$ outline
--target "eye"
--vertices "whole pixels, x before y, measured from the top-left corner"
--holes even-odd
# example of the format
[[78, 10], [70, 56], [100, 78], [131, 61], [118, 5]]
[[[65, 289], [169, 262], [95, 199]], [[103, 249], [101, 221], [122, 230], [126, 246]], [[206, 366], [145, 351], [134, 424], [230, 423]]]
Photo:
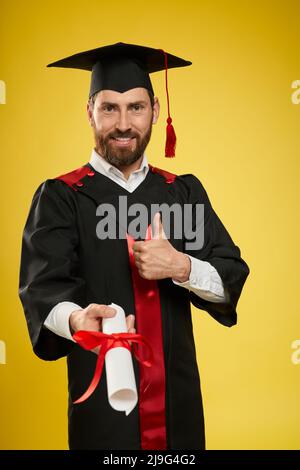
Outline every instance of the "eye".
[[141, 104], [133, 104], [131, 107], [132, 110], [136, 112], [138, 112], [142, 110], [143, 108], [144, 110], [144, 106]]
[[109, 113], [110, 113], [115, 110], [115, 106], [114, 105], [106, 104], [108, 105], [104, 105], [102, 109], [103, 109], [104, 112]]

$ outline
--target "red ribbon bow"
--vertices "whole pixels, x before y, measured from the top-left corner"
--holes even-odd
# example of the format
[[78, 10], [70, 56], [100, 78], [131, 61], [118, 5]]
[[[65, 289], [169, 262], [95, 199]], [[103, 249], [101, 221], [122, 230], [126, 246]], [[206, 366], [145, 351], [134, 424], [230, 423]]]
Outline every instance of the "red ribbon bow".
[[[130, 340], [133, 344], [133, 351], [136, 358], [141, 364], [147, 367], [151, 367], [153, 360], [153, 352], [151, 346], [143, 335], [131, 333], [123, 333], [105, 334], [101, 332], [80, 330], [73, 335], [73, 339], [82, 347], [87, 350], [91, 350], [99, 346], [101, 346], [97, 361], [95, 372], [92, 380], [88, 388], [84, 394], [73, 403], [76, 404], [83, 402], [89, 398], [96, 388], [101, 377], [106, 353], [111, 349], [118, 347], [123, 347], [131, 351], [131, 346], [129, 343]], [[148, 350], [148, 360], [142, 360], [136, 347], [138, 343], [146, 346]]]

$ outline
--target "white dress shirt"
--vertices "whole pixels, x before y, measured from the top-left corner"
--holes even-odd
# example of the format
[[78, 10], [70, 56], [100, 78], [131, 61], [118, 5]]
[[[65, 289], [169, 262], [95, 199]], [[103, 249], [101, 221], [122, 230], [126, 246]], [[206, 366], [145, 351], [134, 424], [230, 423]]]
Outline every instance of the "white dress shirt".
[[[193, 292], [203, 299], [217, 303], [227, 301], [228, 297], [228, 293], [224, 289], [222, 281], [216, 269], [208, 262], [200, 260], [188, 255], [191, 261], [191, 269], [189, 279], [184, 282], [172, 281], [177, 285]], [[132, 192], [140, 185], [147, 175], [149, 168], [146, 155], [144, 155], [139, 169], [133, 171], [127, 179], [121, 171], [109, 163], [94, 150], [93, 151], [90, 159], [90, 163], [94, 169], [126, 189], [128, 192]], [[57, 334], [68, 339], [73, 340], [69, 327], [69, 317], [73, 311], [82, 309], [82, 307], [74, 303], [66, 301], [58, 303], [50, 312], [45, 321], [44, 324], [48, 329]]]

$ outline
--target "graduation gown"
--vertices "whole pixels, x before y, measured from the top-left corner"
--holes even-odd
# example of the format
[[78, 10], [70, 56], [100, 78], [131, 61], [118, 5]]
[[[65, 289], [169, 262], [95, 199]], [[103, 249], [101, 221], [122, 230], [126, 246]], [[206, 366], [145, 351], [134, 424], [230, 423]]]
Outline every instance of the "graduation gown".
[[[204, 244], [200, 250], [185, 251], [185, 240], [170, 237], [170, 241], [176, 249], [208, 262], [216, 268], [229, 295], [229, 300], [225, 303], [210, 302], [175, 284], [169, 278], [155, 281], [158, 291], [161, 310], [161, 321], [165, 402], [164, 406], [166, 442], [165, 449], [205, 449], [204, 420], [199, 376], [193, 335], [190, 302], [199, 309], [207, 311], [212, 317], [225, 326], [233, 326], [237, 320], [236, 306], [249, 271], [247, 264], [241, 257], [240, 249], [235, 244], [212, 207], [205, 189], [199, 180], [191, 174], [176, 176], [152, 167], [145, 179], [134, 192], [130, 193], [105, 176], [93, 170], [90, 164], [61, 177], [47, 180], [39, 186], [33, 198], [23, 236], [19, 294], [22, 302], [34, 351], [37, 356], [45, 360], [54, 360], [67, 356], [69, 399], [68, 416], [70, 449], [141, 449], [141, 407], [137, 406], [128, 416], [111, 408], [107, 398], [105, 367], [99, 385], [89, 399], [79, 404], [72, 404], [87, 388], [94, 373], [97, 357], [95, 353], [83, 349], [77, 344], [53, 333], [43, 325], [46, 318], [53, 307], [60, 302], [67, 301], [75, 302], [83, 308], [91, 303], [106, 304], [113, 302], [121, 306], [127, 315], [136, 313], [133, 281], [126, 239], [100, 240], [96, 235], [96, 226], [99, 221], [95, 209], [104, 202], [118, 207], [119, 196], [127, 196], [128, 206], [136, 202], [145, 204], [149, 209], [151, 203], [184, 204], [204, 203]], [[137, 383], [139, 383], [139, 364], [133, 359]]]

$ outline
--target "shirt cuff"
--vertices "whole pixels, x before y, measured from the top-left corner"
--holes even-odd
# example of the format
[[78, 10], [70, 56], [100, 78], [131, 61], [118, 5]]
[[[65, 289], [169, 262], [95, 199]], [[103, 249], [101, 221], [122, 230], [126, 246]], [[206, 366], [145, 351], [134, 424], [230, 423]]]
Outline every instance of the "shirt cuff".
[[180, 282], [172, 280], [174, 284], [178, 285], [187, 289], [193, 292], [205, 300], [216, 302], [226, 302], [229, 296], [226, 290], [225, 292], [221, 278], [216, 270], [209, 262], [198, 259], [188, 255], [191, 261], [191, 269], [189, 279], [184, 282]]
[[57, 304], [50, 312], [45, 320], [44, 325], [51, 331], [60, 336], [70, 340], [74, 341], [70, 330], [69, 323], [70, 314], [76, 310], [80, 310], [83, 308], [78, 305], [72, 302], [65, 301]]

